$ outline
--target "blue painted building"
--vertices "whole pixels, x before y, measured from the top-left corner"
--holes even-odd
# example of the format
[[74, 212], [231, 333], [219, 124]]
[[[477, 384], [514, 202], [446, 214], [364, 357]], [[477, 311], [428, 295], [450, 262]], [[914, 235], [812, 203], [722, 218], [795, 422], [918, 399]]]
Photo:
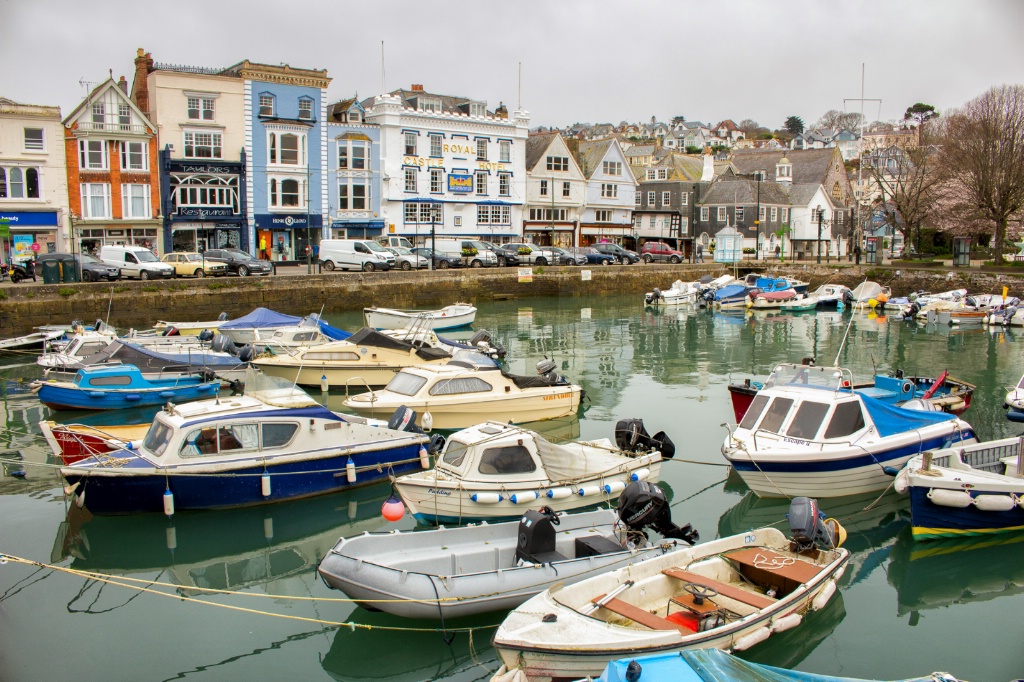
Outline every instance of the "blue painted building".
[[255, 254], [262, 239], [269, 246], [274, 261], [305, 261], [307, 250], [311, 255], [325, 232], [328, 215], [328, 146], [326, 104], [326, 90], [330, 81], [325, 70], [298, 69], [286, 65], [276, 66], [253, 63], [247, 60], [227, 69], [224, 73], [239, 76], [244, 82], [246, 190], [248, 212], [248, 230], [242, 248]]
[[327, 129], [328, 151], [327, 157], [329, 236], [333, 238], [372, 238], [382, 235], [384, 220], [381, 216], [381, 150], [379, 125], [365, 123], [365, 109], [355, 97], [334, 103], [327, 108]]

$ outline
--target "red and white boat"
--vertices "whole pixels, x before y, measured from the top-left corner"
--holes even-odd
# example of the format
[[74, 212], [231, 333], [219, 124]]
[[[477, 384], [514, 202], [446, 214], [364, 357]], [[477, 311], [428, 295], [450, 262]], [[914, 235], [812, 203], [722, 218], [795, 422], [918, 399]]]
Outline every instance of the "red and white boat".
[[61, 424], [44, 420], [39, 423], [40, 430], [55, 456], [59, 458], [67, 465], [92, 456], [126, 448], [132, 442], [142, 440], [150, 427], [149, 423], [134, 425], [115, 425], [96, 427], [78, 424]]

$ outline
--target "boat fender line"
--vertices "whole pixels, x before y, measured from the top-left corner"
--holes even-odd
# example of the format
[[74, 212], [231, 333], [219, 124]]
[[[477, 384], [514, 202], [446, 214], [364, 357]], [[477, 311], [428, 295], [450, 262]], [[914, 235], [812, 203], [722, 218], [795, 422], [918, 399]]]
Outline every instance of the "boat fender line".
[[793, 613], [777, 619], [771, 624], [771, 633], [779, 633], [797, 626], [802, 622], [803, 618], [799, 613]]
[[564, 499], [570, 497], [573, 493], [572, 489], [568, 487], [562, 486], [563, 487], [558, 487], [547, 490], [544, 494], [548, 499]]
[[532, 502], [538, 499], [541, 495], [536, 491], [528, 491], [521, 493], [513, 493], [508, 499], [514, 504], [520, 504]]
[[475, 493], [470, 496], [471, 501], [480, 504], [496, 504], [504, 500], [504, 497], [498, 493]]
[[981, 494], [973, 498], [974, 506], [978, 509], [984, 511], [996, 511], [1003, 512], [1011, 510], [1017, 505], [1017, 500], [1011, 495], [989, 494]]
[[811, 606], [813, 610], [819, 611], [824, 608], [836, 591], [835, 579], [831, 579], [825, 586], [813, 599], [811, 603]]
[[930, 489], [927, 495], [928, 499], [933, 503], [940, 506], [955, 508], [964, 508], [969, 507], [972, 503], [972, 499], [969, 493], [964, 491], [959, 491], [939, 489]]
[[750, 648], [755, 645], [768, 639], [772, 631], [767, 627], [761, 627], [746, 635], [737, 639], [733, 645], [733, 649], [737, 651], [743, 651]]
[[350, 484], [354, 484], [357, 479], [356, 468], [353, 460], [349, 457], [346, 464], [345, 468], [346, 474], [346, 479]]
[[169, 517], [173, 516], [175, 511], [174, 506], [174, 500], [173, 493], [167, 488], [163, 494], [163, 510], [165, 515]]

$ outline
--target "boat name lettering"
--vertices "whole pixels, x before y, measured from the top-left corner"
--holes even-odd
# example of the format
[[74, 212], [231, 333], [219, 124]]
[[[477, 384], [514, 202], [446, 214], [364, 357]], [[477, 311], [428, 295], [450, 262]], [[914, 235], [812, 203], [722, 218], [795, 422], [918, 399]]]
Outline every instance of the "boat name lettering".
[[566, 393], [562, 393], [549, 396], [544, 396], [543, 398], [545, 401], [550, 400], [563, 399], [570, 398], [572, 395], [571, 391]]
[[800, 440], [786, 437], [781, 440], [786, 443], [805, 446], [809, 444], [807, 441]]
[[452, 491], [446, 490], [432, 488], [429, 488], [427, 492], [430, 494], [437, 495], [450, 496]]

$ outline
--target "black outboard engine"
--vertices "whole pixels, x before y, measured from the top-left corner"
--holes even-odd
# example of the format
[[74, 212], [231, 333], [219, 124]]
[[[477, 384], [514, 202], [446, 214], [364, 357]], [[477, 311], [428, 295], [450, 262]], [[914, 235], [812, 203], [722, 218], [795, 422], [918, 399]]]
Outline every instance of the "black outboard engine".
[[244, 363], [250, 362], [255, 357], [255, 350], [252, 344], [245, 344], [242, 348], [238, 349], [237, 356], [240, 361]]
[[225, 352], [236, 356], [238, 352], [238, 348], [230, 338], [222, 334], [217, 334], [213, 339], [211, 343], [211, 350], [218, 352]]
[[469, 345], [484, 353], [493, 357], [502, 358], [506, 356], [506, 350], [502, 345], [495, 341], [491, 332], [485, 329], [481, 329], [475, 333], [473, 337], [469, 340]]
[[198, 335], [198, 339], [202, 342], [206, 342], [211, 341], [214, 337], [214, 332], [209, 329], [202, 329]]
[[851, 290], [846, 289], [843, 294], [842, 299], [844, 304], [848, 306], [853, 304], [855, 299]]
[[837, 530], [825, 524], [826, 516], [819, 508], [817, 500], [805, 497], [796, 497], [791, 502], [787, 516], [790, 528], [791, 549], [795, 552], [804, 552], [817, 549], [819, 546], [830, 549], [838, 546]]
[[644, 481], [634, 481], [629, 484], [621, 494], [618, 501], [618, 519], [631, 531], [646, 534], [643, 529], [648, 526], [666, 538], [677, 539], [692, 545], [699, 541], [699, 533], [689, 524], [679, 527], [673, 523], [667, 499], [663, 491], [657, 485]]
[[654, 288], [652, 292], [648, 292], [645, 296], [645, 302], [648, 304], [653, 304], [662, 299], [662, 294], [659, 288]]
[[538, 375], [549, 385], [555, 385], [568, 383], [564, 377], [559, 376], [556, 371], [557, 365], [553, 359], [545, 358], [536, 364], [536, 370]]
[[920, 304], [916, 301], [910, 302], [910, 304], [907, 312], [903, 319], [914, 319], [921, 309]]
[[661, 452], [663, 458], [670, 459], [675, 455], [675, 446], [671, 439], [662, 431], [657, 433], [652, 437], [646, 431], [642, 419], [620, 419], [614, 428], [615, 441], [619, 448], [626, 452], [635, 452], [655, 449]]
[[555, 551], [555, 542], [556, 532], [554, 526], [559, 525], [560, 521], [556, 513], [547, 505], [538, 510], [527, 510], [520, 520], [517, 539], [516, 560], [540, 564], [563, 560], [567, 558]]
[[438, 433], [433, 433], [430, 438], [427, 448], [429, 454], [438, 454], [444, 447], [446, 440], [444, 436]]

